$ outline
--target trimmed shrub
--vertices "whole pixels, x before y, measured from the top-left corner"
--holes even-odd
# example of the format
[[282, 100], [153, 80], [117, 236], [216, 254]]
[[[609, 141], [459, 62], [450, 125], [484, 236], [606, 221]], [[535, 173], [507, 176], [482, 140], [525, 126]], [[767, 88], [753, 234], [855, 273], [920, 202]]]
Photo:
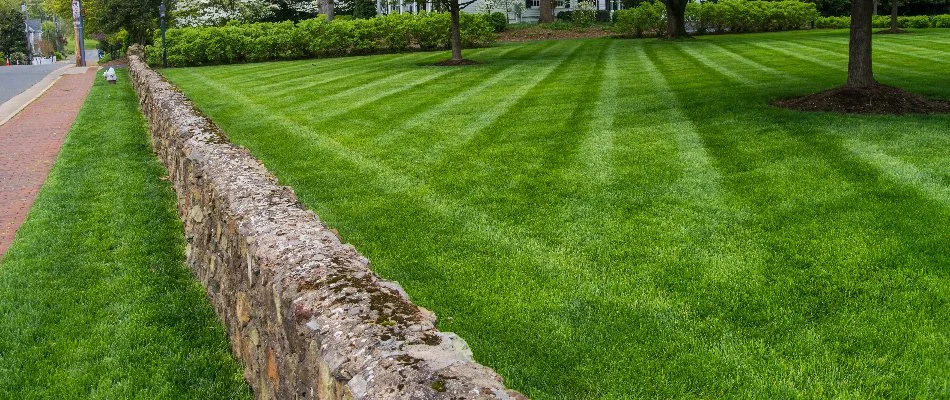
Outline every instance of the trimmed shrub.
[[[890, 28], [890, 16], [880, 15], [872, 17], [872, 28]], [[842, 17], [848, 19], [850, 25], [850, 17]]]
[[946, 15], [939, 15], [932, 17], [931, 23], [934, 28], [950, 28], [950, 15], [944, 14]]
[[[366, 19], [337, 19], [329, 23], [322, 17], [301, 21], [296, 24], [292, 22], [239, 24], [235, 23], [219, 27], [188, 27], [169, 29], [166, 33], [169, 66], [192, 66], [297, 59], [311, 57], [325, 57], [407, 51], [413, 49], [443, 49], [449, 47], [449, 15], [445, 13], [421, 13], [417, 14], [394, 14]], [[463, 47], [485, 46], [494, 42], [495, 37], [489, 15], [462, 14], [460, 22]], [[149, 63], [155, 64], [161, 61], [161, 46], [147, 46], [146, 53]], [[154, 43], [161, 43], [157, 35]]]
[[[809, 28], [818, 16], [816, 4], [793, 0], [770, 1], [748, 0], [721, 0], [717, 2], [688, 3], [686, 10], [686, 22], [699, 34], [712, 31], [720, 33], [728, 32], [733, 33], [793, 30]], [[661, 36], [666, 28], [665, 6], [660, 2], [653, 3], [642, 3], [637, 7], [615, 12], [615, 31], [640, 37], [647, 33]]]
[[898, 26], [902, 28], [927, 28], [931, 27], [930, 18], [926, 16], [902, 16], [898, 18]]
[[494, 32], [499, 33], [505, 31], [507, 28], [508, 22], [508, 18], [506, 14], [499, 12], [495, 12], [487, 15], [485, 17], [493, 29]]
[[845, 29], [850, 27], [850, 17], [842, 16], [838, 17], [820, 17], [815, 20], [815, 27], [821, 29]]
[[636, 7], [622, 10], [615, 11], [614, 16], [615, 19], [614, 28], [618, 33], [640, 37], [649, 34], [660, 36], [664, 34], [666, 29], [665, 6], [660, 2], [654, 3], [643, 3]]
[[595, 14], [595, 18], [597, 22], [601, 22], [606, 23], [612, 22], [611, 17], [612, 19], [610, 11], [606, 10], [596, 10]]
[[689, 13], [696, 19], [692, 21], [688, 19], [698, 31], [711, 30], [721, 33], [726, 32], [734, 33], [751, 32], [780, 31], [802, 29], [810, 27], [811, 22], [818, 18], [818, 13], [814, 3], [807, 3], [795, 0], [767, 1], [723, 0], [716, 3], [707, 2], [703, 3], [692, 3], [687, 6], [688, 13], [690, 6], [696, 10]]
[[558, 11], [555, 16], [557, 21], [570, 22], [572, 21], [573, 15], [573, 11]]

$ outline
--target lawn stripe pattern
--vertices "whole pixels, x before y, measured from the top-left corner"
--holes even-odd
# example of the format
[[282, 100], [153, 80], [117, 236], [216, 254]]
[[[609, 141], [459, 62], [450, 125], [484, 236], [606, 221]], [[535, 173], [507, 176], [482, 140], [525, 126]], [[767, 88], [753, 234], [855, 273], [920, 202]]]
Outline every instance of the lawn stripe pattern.
[[533, 76], [524, 85], [520, 85], [517, 89], [489, 110], [485, 111], [474, 121], [465, 127], [463, 131], [443, 141], [434, 144], [423, 158], [422, 163], [433, 164], [441, 160], [444, 155], [468, 143], [472, 138], [507, 112], [523, 97], [572, 57], [577, 50], [581, 48], [581, 44], [577, 43], [570, 49], [566, 51], [564, 56], [559, 58], [557, 62], [534, 72]]
[[644, 71], [657, 89], [661, 101], [668, 104], [669, 122], [668, 129], [673, 131], [675, 140], [679, 149], [680, 162], [683, 169], [683, 176], [679, 183], [680, 189], [683, 194], [700, 202], [708, 204], [717, 202], [719, 190], [718, 183], [721, 178], [711, 163], [704, 144], [691, 120], [682, 112], [682, 107], [672, 93], [664, 75], [657, 70], [653, 60], [646, 56], [642, 48], [637, 48], [634, 53], [642, 63]]
[[844, 139], [846, 148], [868, 163], [876, 167], [889, 178], [899, 183], [919, 190], [927, 196], [946, 207], [950, 208], [950, 186], [913, 165], [893, 156], [889, 155], [873, 144], [862, 140], [851, 138]]
[[689, 46], [678, 43], [677, 44], [678, 49], [691, 58], [697, 61], [705, 66], [714, 70], [718, 73], [736, 82], [747, 85], [752, 85], [754, 82], [729, 68], [712, 60], [701, 52], [696, 50], [693, 46]]
[[703, 51], [708, 51], [708, 47], [714, 48], [720, 53], [752, 68], [773, 76], [788, 80], [801, 81], [802, 79], [784, 72], [757, 62], [734, 51], [719, 43], [708, 42], [709, 46]]
[[[419, 66], [446, 53], [417, 53], [390, 63], [373, 57], [337, 67], [328, 60], [310, 60], [319, 81], [341, 74], [348, 77], [302, 90], [262, 93], [245, 84], [267, 74], [200, 68], [165, 71], [234, 141], [246, 147], [348, 241], [369, 256], [377, 273], [402, 283], [414, 301], [440, 315], [439, 329], [460, 333], [473, 348], [476, 359], [498, 370], [510, 385], [536, 399], [606, 399], [656, 397], [933, 397], [950, 389], [950, 323], [938, 316], [950, 314], [945, 245], [950, 241], [950, 208], [946, 207], [950, 175], [950, 138], [946, 137], [947, 116], [845, 116], [787, 111], [769, 106], [769, 100], [812, 93], [845, 83], [847, 56], [844, 31], [812, 31], [775, 34], [717, 35], [682, 43], [652, 40], [575, 40], [512, 44], [465, 54], [483, 64], [449, 70]], [[929, 95], [950, 98], [940, 64], [883, 51], [874, 57], [879, 78]], [[913, 33], [942, 50], [946, 32]], [[924, 41], [904, 44], [937, 58]], [[277, 75], [305, 65], [273, 63]]]
[[[385, 146], [393, 143], [414, 128], [429, 123], [438, 123], [441, 116], [449, 113], [453, 110], [462, 106], [464, 102], [487, 89], [495, 86], [513, 76], [527, 72], [530, 67], [524, 66], [518, 66], [510, 68], [501, 69], [492, 74], [490, 78], [481, 80], [481, 82], [447, 99], [424, 111], [411, 119], [407, 119], [403, 124], [394, 128], [386, 135], [379, 135], [376, 140], [377, 145]], [[556, 50], [561, 50], [561, 46], [555, 46], [556, 42], [552, 42], [550, 46], [534, 54], [543, 55]], [[502, 57], [520, 47], [511, 46], [506, 51], [499, 53], [497, 57]]]

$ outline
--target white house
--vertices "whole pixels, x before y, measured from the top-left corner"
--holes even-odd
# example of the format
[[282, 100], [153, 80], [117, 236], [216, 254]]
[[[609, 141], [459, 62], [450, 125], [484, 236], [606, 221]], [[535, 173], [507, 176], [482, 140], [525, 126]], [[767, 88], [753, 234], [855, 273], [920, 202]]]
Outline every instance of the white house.
[[[507, 10], [509, 22], [537, 22], [540, 15], [540, 0], [509, 0]], [[378, 14], [401, 13], [415, 13], [421, 11], [433, 11], [435, 7], [431, 1], [423, 3], [405, 0], [376, 0]], [[554, 14], [563, 11], [569, 11], [575, 8], [578, 0], [554, 0]], [[620, 9], [620, 0], [594, 0], [596, 10], [615, 10]], [[483, 5], [484, 0], [477, 0], [461, 11], [471, 13], [485, 12]], [[494, 0], [495, 7], [492, 12], [505, 12], [506, 8], [504, 4], [506, 0]], [[519, 20], [515, 8], [521, 8], [521, 16]]]

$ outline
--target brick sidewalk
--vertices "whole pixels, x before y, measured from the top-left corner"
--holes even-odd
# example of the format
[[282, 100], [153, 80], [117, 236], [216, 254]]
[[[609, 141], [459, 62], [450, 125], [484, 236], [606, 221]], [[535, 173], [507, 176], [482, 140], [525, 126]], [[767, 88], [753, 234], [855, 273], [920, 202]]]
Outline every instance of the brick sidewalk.
[[46, 92], [0, 128], [0, 260], [13, 241], [16, 231], [24, 221], [36, 196], [46, 179], [67, 133], [76, 117], [96, 77], [96, 68], [92, 67], [82, 74], [65, 74]]

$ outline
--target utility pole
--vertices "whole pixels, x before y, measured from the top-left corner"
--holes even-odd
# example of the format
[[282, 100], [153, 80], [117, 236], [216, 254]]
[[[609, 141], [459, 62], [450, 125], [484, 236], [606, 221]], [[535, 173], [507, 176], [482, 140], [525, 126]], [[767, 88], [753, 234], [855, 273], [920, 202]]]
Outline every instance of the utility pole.
[[159, 8], [160, 20], [160, 24], [162, 44], [162, 67], [167, 69], [167, 59], [166, 36], [166, 26], [165, 22], [166, 12], [167, 11], [164, 0], [162, 0]]
[[28, 7], [25, 1], [21, 6], [21, 10], [23, 14], [24, 22], [24, 27], [26, 42], [26, 61], [27, 65], [32, 64], [32, 44], [30, 36], [29, 29]]
[[81, 4], [81, 0], [72, 0], [73, 21], [74, 27], [74, 32], [76, 43], [76, 66], [86, 66], [84, 42], [83, 21], [82, 22]]

